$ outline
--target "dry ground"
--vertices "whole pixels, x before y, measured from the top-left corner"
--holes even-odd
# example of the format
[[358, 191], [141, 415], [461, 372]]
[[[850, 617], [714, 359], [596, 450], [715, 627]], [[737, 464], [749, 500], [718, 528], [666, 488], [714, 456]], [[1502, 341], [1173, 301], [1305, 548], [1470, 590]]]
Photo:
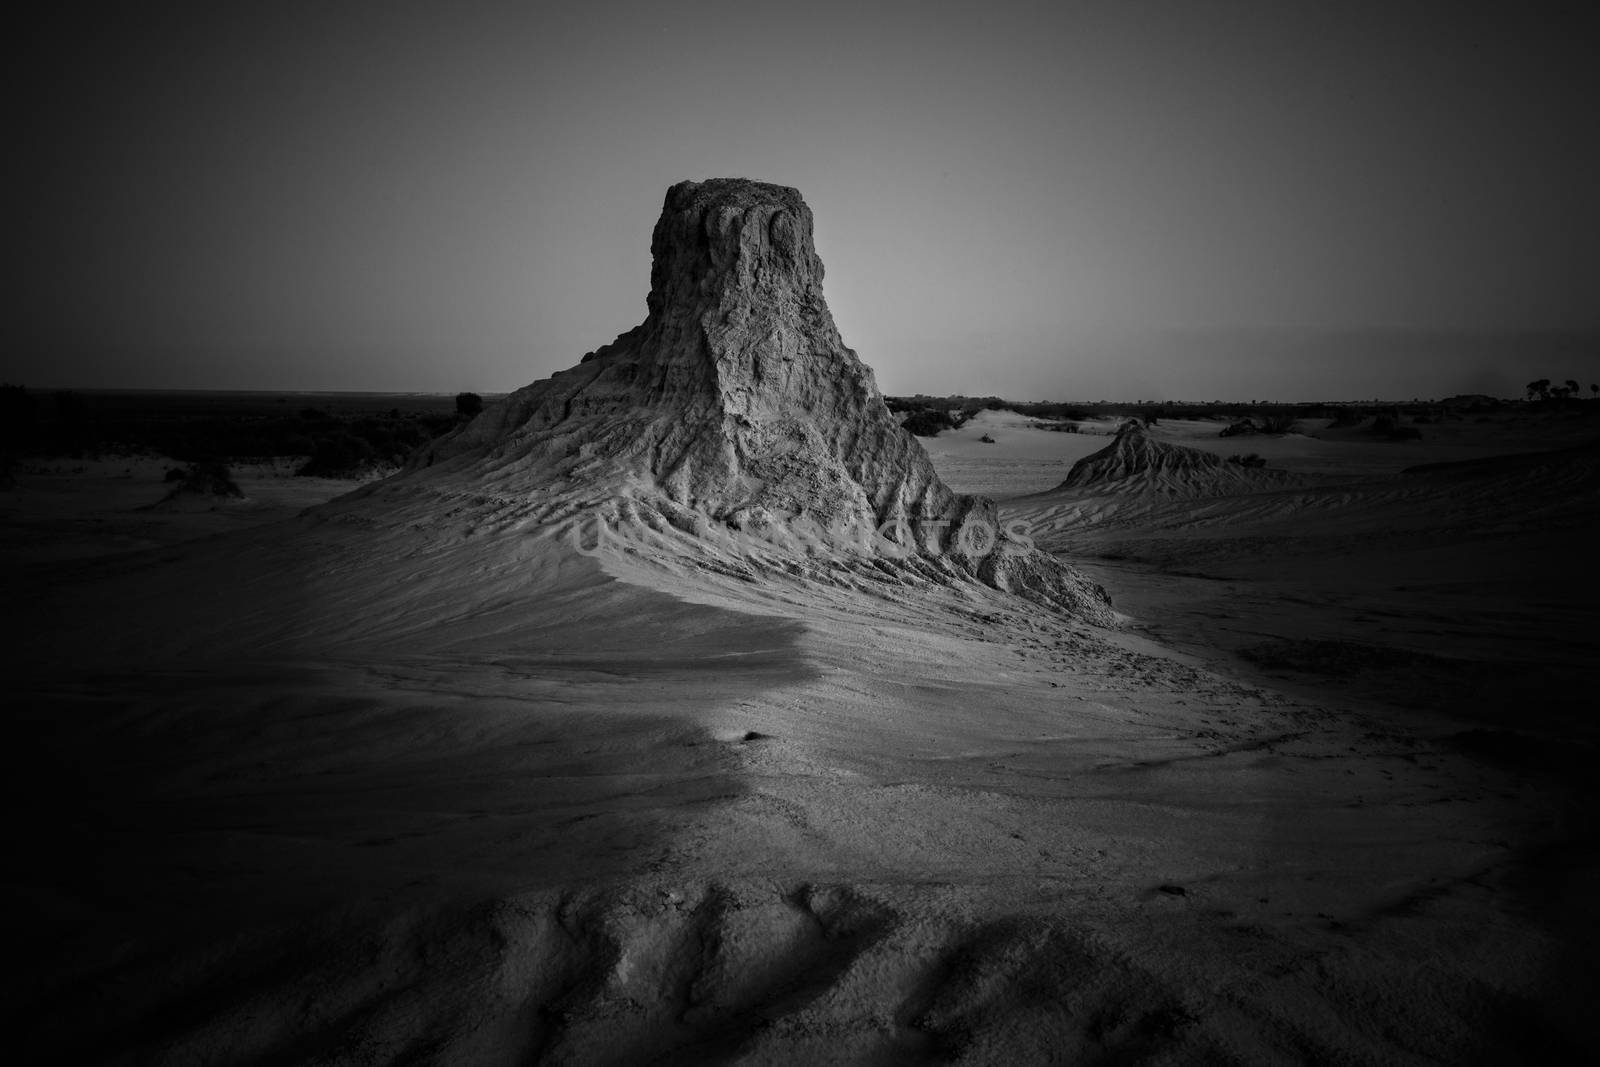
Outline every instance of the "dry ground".
[[160, 467], [23, 473], [3, 502], [13, 667], [10, 1031], [30, 1062], [119, 1063], [1423, 1063], [1575, 1058], [1589, 1041], [1587, 991], [1596, 987], [1590, 688], [1597, 604], [1581, 572], [1600, 512], [1592, 459], [1403, 475], [1406, 466], [1578, 445], [1582, 422], [1449, 424], [1420, 442], [1379, 443], [1344, 432], [1222, 441], [1205, 422], [1157, 427], [1162, 439], [1227, 452], [1256, 451], [1308, 477], [1306, 487], [1229, 500], [1103, 499], [1049, 493], [1073, 460], [1110, 439], [1044, 432], [999, 411], [926, 444], [953, 487], [1005, 497], [1005, 510], [1107, 585], [1127, 625], [1102, 631], [992, 593], [843, 580], [815, 561], [749, 580], [685, 566], [665, 552], [590, 557], [481, 501], [402, 501], [378, 519], [361, 501], [298, 515], [345, 486], [244, 471], [247, 504], [167, 515], [134, 509], [161, 497]]

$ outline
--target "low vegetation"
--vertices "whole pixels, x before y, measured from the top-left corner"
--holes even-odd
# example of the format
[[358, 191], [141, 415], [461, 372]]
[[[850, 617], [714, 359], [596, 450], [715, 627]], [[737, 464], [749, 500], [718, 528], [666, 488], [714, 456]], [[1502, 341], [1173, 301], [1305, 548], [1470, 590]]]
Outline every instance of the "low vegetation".
[[1419, 426], [1472, 419], [1480, 421], [1493, 414], [1528, 410], [1580, 412], [1600, 415], [1600, 382], [1589, 387], [1591, 398], [1585, 401], [1575, 379], [1558, 386], [1543, 378], [1528, 384], [1526, 400], [1509, 400], [1481, 394], [1460, 394], [1436, 400], [1306, 403], [1247, 402], [1017, 402], [994, 397], [912, 395], [885, 397], [890, 410], [900, 415], [904, 427], [917, 436], [928, 437], [961, 426], [982, 410], [1005, 409], [1037, 419], [1039, 428], [1060, 432], [1079, 433], [1085, 420], [1137, 419], [1152, 427], [1164, 420], [1226, 420], [1219, 436], [1276, 435], [1297, 432], [1297, 424], [1317, 420], [1330, 430], [1362, 430], [1390, 440], [1414, 440], [1423, 436]]
[[405, 396], [400, 407], [396, 397], [378, 394], [156, 393], [125, 391], [36, 393], [18, 385], [0, 386], [0, 451], [10, 458], [47, 455], [88, 458], [106, 455], [162, 455], [188, 465], [238, 463], [285, 456], [306, 457], [298, 472], [305, 475], [344, 476], [403, 461], [409, 454], [483, 409], [483, 398], [470, 392], [455, 396]]
[[917, 436], [926, 437], [935, 436], [944, 430], [957, 428], [965, 422], [968, 416], [960, 412], [945, 408], [928, 407], [907, 410], [901, 425], [909, 432]]
[[[1553, 384], [1550, 379], [1541, 379], [1530, 382], [1525, 387], [1528, 399], [1559, 403], [1582, 397], [1583, 391], [1579, 383], [1574, 379], [1569, 378], [1560, 384]], [[1591, 399], [1600, 399], [1600, 383], [1591, 383], [1588, 387]]]
[[1403, 425], [1401, 415], [1397, 412], [1385, 412], [1374, 416], [1368, 430], [1374, 435], [1396, 441], [1407, 440], [1421, 440], [1422, 432], [1414, 425]]
[[201, 461], [193, 464], [185, 469], [175, 469], [168, 472], [165, 481], [178, 483], [173, 492], [183, 492], [208, 496], [242, 498], [244, 493], [233, 477], [227, 464], [217, 461]]

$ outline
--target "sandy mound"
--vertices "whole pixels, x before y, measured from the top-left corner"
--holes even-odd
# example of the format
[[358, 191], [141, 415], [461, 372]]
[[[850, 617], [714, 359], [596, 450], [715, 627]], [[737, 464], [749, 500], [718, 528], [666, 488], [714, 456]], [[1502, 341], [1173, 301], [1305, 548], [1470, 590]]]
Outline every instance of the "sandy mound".
[[1177, 497], [1217, 496], [1281, 486], [1297, 480], [1284, 471], [1242, 466], [1213, 453], [1157, 441], [1138, 421], [1125, 423], [1109, 446], [1076, 462], [1057, 489], [1117, 493], [1154, 493]]

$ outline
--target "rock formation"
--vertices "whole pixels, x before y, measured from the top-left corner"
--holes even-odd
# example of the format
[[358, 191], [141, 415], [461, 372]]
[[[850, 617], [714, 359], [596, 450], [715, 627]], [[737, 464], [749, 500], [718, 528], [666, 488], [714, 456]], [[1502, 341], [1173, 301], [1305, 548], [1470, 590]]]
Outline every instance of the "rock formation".
[[1245, 467], [1210, 452], [1154, 440], [1140, 422], [1130, 420], [1121, 427], [1111, 445], [1077, 461], [1055, 490], [1088, 490], [1105, 493], [1152, 492], [1172, 496], [1200, 496], [1249, 491], [1292, 483], [1295, 479], [1283, 471]]
[[1074, 572], [1001, 530], [992, 500], [955, 494], [941, 482], [922, 448], [888, 411], [867, 366], [843, 343], [822, 294], [823, 267], [813, 245], [811, 212], [795, 189], [740, 179], [679, 183], [669, 190], [652, 239], [653, 266], [645, 321], [567, 370], [519, 390], [416, 458], [402, 479], [464, 482], [492, 494], [555, 493], [565, 501], [564, 515], [580, 507], [614, 525], [665, 520], [678, 529], [770, 530], [803, 526], [835, 552], [853, 556], [893, 555], [1091, 611], [1104, 597]]

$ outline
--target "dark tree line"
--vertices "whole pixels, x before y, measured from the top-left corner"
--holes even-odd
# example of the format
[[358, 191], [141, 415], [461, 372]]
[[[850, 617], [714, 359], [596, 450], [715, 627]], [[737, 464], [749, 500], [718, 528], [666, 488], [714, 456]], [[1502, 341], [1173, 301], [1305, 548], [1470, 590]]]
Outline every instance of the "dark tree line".
[[293, 407], [285, 396], [97, 394], [62, 391], [40, 395], [19, 385], [0, 385], [0, 440], [8, 456], [40, 455], [151, 454], [167, 456], [185, 464], [242, 462], [285, 456], [308, 456], [300, 473], [340, 475], [399, 460], [483, 408], [482, 398], [470, 393], [455, 397], [454, 411], [433, 400], [431, 410], [367, 409], [330, 411], [316, 406]]
[[[1544, 378], [1529, 382], [1525, 388], [1529, 400], [1558, 401], [1581, 397], [1582, 391], [1578, 381], [1570, 378], [1559, 384], [1553, 384], [1551, 379]], [[1591, 383], [1589, 387], [1591, 398], [1600, 398], [1600, 384]]]

